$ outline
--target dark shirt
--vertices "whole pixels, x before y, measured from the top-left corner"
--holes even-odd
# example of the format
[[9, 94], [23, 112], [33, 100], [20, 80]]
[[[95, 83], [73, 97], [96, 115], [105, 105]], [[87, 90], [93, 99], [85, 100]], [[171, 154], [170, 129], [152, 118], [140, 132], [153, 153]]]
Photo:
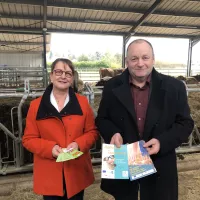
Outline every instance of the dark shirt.
[[146, 116], [147, 108], [148, 107], [149, 95], [150, 88], [151, 74], [150, 74], [147, 79], [145, 85], [141, 88], [132, 83], [132, 82], [130, 77], [130, 82], [132, 97], [134, 105], [136, 116], [137, 124], [139, 132], [139, 134], [141, 137], [144, 131], [144, 128]]

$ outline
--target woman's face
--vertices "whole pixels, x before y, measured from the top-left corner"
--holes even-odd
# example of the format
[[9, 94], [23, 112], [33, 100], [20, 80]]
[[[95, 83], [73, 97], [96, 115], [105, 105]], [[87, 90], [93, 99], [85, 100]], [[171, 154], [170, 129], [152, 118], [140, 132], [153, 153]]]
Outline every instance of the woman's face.
[[72, 71], [68, 65], [69, 64], [64, 63], [60, 61], [55, 65], [53, 72], [51, 72], [50, 77], [52, 84], [53, 82], [53, 87], [54, 89], [62, 91], [67, 89], [72, 85], [73, 81], [73, 75]]

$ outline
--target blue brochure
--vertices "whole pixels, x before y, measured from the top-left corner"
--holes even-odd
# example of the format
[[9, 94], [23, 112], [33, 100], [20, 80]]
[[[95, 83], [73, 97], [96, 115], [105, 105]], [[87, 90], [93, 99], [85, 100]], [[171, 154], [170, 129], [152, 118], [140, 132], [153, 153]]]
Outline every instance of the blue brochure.
[[140, 141], [130, 144], [127, 145], [128, 153], [128, 160], [129, 172], [130, 180], [134, 180], [147, 176], [151, 174], [156, 173], [156, 169], [146, 149], [143, 147], [144, 141]]

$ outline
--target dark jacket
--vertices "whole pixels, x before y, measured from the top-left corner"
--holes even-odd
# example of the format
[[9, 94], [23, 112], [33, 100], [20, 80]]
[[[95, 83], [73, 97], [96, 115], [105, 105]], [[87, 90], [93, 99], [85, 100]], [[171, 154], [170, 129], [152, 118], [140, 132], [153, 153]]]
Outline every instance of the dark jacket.
[[[185, 86], [182, 82], [171, 77], [159, 73], [153, 68], [151, 81], [149, 100], [143, 136], [144, 137], [140, 138], [136, 121], [136, 116], [129, 83], [129, 73], [127, 69], [120, 75], [111, 79], [104, 88], [103, 95], [96, 120], [96, 124], [102, 136], [106, 143], [110, 143], [112, 136], [116, 133], [120, 133], [122, 136], [124, 144], [136, 142], [141, 139], [148, 141], [152, 138], [157, 138], [160, 142], [160, 152], [156, 155], [152, 156], [152, 159], [157, 170], [156, 174], [140, 179], [140, 183], [141, 199], [146, 200], [178, 200], [178, 189], [177, 172], [175, 148], [181, 145], [182, 141], [187, 141], [188, 137], [192, 131], [194, 124], [191, 117], [187, 99]], [[131, 182], [128, 180], [116, 180], [102, 179], [101, 189], [113, 195], [125, 192], [134, 187], [138, 187], [137, 185], [138, 181]]]

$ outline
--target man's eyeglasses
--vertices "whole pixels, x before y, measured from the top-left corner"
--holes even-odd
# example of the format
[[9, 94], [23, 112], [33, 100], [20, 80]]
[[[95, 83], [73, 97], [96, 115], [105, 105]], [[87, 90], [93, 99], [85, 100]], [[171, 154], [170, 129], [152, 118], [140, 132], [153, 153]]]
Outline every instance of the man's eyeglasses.
[[63, 73], [65, 73], [65, 75], [67, 78], [71, 78], [73, 76], [72, 72], [68, 71], [64, 71], [60, 69], [57, 69], [52, 71], [55, 72], [56, 77], [57, 76], [62, 76]]

